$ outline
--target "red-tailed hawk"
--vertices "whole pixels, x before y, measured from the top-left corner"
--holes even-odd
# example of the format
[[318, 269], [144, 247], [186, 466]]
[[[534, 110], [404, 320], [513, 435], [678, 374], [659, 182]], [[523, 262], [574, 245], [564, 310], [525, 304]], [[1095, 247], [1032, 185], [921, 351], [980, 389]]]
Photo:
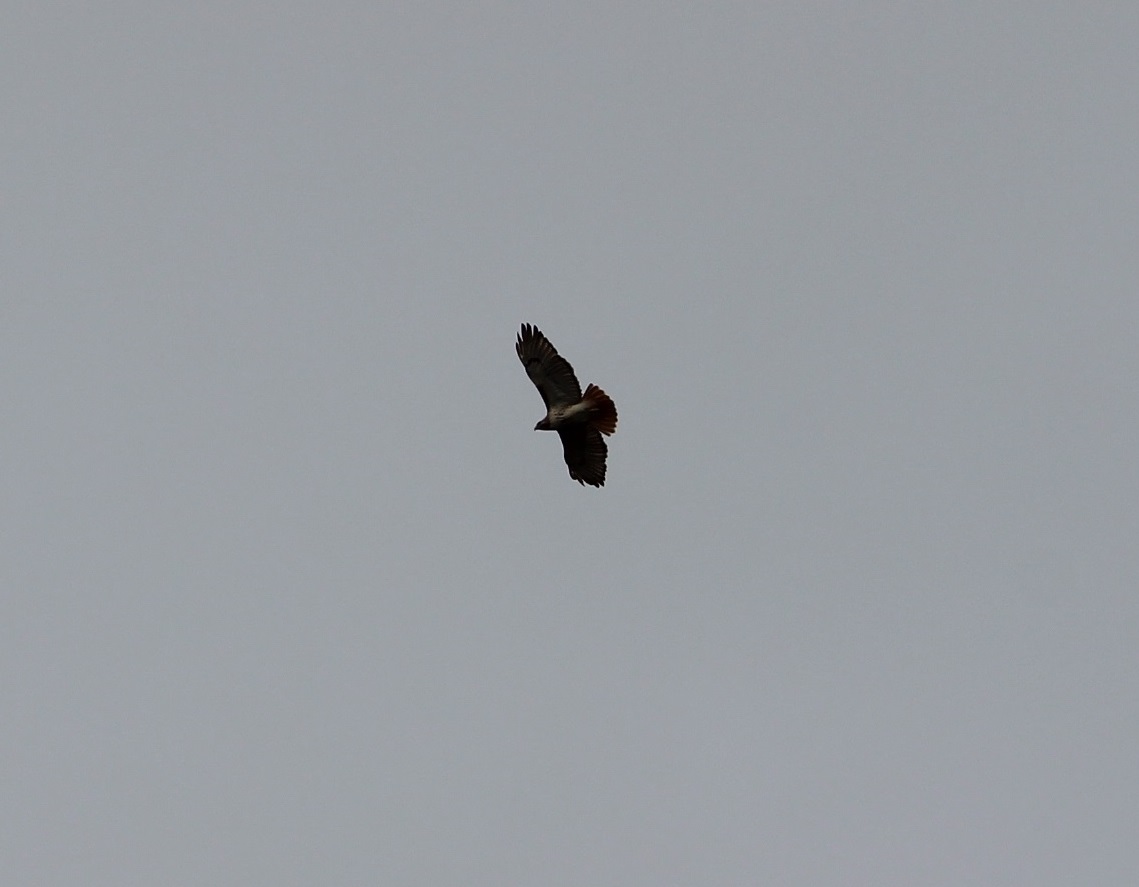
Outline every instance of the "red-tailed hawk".
[[601, 488], [605, 482], [607, 447], [602, 435], [612, 435], [616, 429], [617, 413], [614, 403], [604, 391], [592, 384], [588, 385], [584, 394], [571, 366], [537, 328], [529, 324], [522, 324], [516, 343], [516, 351], [529, 377], [537, 388], [547, 408], [547, 415], [537, 423], [534, 430], [556, 430], [563, 444], [564, 456], [571, 477], [581, 483]]

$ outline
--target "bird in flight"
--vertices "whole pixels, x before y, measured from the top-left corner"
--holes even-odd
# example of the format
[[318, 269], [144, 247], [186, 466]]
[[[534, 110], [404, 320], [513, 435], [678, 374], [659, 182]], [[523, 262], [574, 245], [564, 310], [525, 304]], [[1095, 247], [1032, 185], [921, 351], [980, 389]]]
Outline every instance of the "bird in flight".
[[516, 351], [529, 377], [538, 390], [547, 408], [546, 416], [537, 423], [534, 430], [552, 430], [557, 432], [561, 440], [570, 476], [581, 484], [601, 487], [605, 482], [607, 447], [602, 435], [614, 434], [617, 423], [617, 413], [614, 403], [603, 390], [592, 384], [588, 385], [583, 396], [579, 382], [572, 368], [537, 327], [523, 323], [516, 344]]

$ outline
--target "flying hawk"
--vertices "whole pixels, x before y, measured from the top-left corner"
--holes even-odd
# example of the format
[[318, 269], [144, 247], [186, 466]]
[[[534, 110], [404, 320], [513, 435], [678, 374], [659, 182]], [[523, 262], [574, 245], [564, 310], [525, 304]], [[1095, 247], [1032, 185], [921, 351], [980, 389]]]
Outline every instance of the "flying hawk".
[[547, 415], [537, 423], [534, 430], [556, 430], [563, 444], [564, 456], [571, 477], [581, 483], [601, 488], [605, 482], [607, 447], [602, 435], [612, 435], [616, 429], [617, 413], [614, 403], [604, 391], [592, 384], [588, 385], [584, 395], [572, 368], [537, 327], [523, 323], [516, 344], [516, 351], [529, 377], [537, 388], [547, 408]]

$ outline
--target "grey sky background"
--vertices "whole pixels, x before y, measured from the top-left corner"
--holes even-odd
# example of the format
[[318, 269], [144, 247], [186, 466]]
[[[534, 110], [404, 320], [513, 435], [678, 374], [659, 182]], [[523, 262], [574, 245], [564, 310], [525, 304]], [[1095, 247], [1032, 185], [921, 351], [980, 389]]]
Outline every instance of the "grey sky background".
[[[0, 586], [0, 858], [8, 884], [851, 885], [1119, 885], [1139, 882], [1139, 489], [1136, 331], [1139, 324], [1139, 8], [1125, 4], [383, 3], [108, 3], [10, 3], [0, 17], [0, 405]], [[530, 431], [543, 410], [512, 349], [520, 322], [539, 324], [579, 373], [612, 393], [621, 415], [603, 491], [570, 481], [555, 436]]]

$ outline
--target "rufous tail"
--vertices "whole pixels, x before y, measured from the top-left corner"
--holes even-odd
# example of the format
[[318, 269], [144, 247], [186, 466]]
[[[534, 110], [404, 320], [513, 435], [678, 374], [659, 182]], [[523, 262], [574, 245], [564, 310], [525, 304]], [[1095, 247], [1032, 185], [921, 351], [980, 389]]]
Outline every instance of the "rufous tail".
[[618, 417], [616, 408], [612, 400], [604, 391], [593, 384], [589, 384], [583, 396], [583, 401], [588, 404], [591, 425], [604, 435], [612, 435], [615, 431]]

